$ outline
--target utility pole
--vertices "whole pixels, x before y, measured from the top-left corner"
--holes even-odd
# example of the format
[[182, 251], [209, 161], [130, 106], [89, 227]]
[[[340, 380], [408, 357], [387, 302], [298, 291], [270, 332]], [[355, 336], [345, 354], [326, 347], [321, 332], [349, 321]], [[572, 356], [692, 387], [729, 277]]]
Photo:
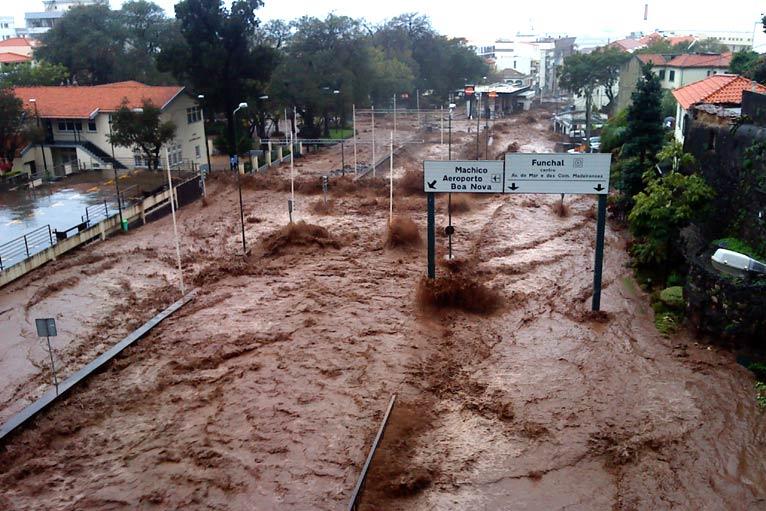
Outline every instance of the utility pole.
[[418, 126], [419, 130], [422, 126], [421, 125], [421, 119], [419, 103], [419, 89], [416, 89], [416, 104], [417, 116]]
[[443, 145], [444, 143], [444, 109], [442, 105], [441, 109], [440, 122], [440, 144]]
[[[212, 173], [208, 140], [206, 133], [206, 119], [204, 113], [204, 103], [205, 95], [198, 95], [198, 98], [202, 104], [201, 107], [202, 119], [203, 133], [203, 137], [205, 146], [207, 162], [207, 173]], [[206, 177], [204, 173], [202, 176], [203, 196], [206, 196], [205, 177]]]
[[479, 160], [479, 142], [480, 128], [481, 106], [481, 92], [476, 92], [477, 100], [477, 110], [476, 115], [477, 113], [476, 146], [476, 160]]
[[356, 176], [358, 172], [357, 153], [357, 141], [356, 124], [355, 107], [355, 103], [352, 106], [352, 118], [353, 140], [354, 164], [354, 173]]
[[[237, 142], [238, 141], [237, 132], [237, 113], [240, 109], [249, 107], [246, 102], [241, 102], [233, 112], [234, 128], [234, 148], [235, 158], [234, 156], [235, 169], [237, 176], [237, 182], [239, 195], [239, 199], [241, 223], [241, 229], [243, 252], [243, 256], [247, 256], [247, 251], [245, 235], [244, 220], [243, 205], [241, 183]], [[179, 266], [180, 264], [180, 258], [179, 260]]]
[[376, 174], [375, 157], [375, 125], [374, 108], [374, 104], [371, 107], [372, 131], [372, 168], [373, 178]]
[[175, 210], [175, 196], [172, 181], [167, 147], [165, 147], [166, 164], [169, 190], [169, 198], [171, 206], [171, 210], [174, 236], [179, 280], [181, 295], [183, 296], [185, 292], [180, 252], [180, 244], [178, 234]]
[[123, 217], [122, 210], [121, 197], [119, 187], [119, 180], [116, 166], [117, 162], [116, 157], [115, 159], [114, 145], [112, 141], [112, 120], [110, 116], [108, 123], [109, 125], [109, 136], [113, 161], [112, 162], [116, 192], [118, 205], [118, 209], [121, 229], [124, 231], [127, 231], [127, 225]]

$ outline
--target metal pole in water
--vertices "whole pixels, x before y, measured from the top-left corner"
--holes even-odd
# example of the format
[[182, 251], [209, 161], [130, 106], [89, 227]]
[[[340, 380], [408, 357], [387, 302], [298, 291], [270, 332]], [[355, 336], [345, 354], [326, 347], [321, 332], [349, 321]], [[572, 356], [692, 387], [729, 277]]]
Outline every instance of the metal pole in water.
[[353, 139], [354, 163], [354, 174], [356, 175], [358, 171], [357, 154], [357, 139], [356, 128], [355, 107], [355, 103], [352, 107], [352, 117]]
[[607, 195], [598, 195], [598, 212], [595, 259], [592, 310], [599, 312], [600, 308], [602, 285], [602, 280], [605, 234]]
[[390, 137], [390, 173], [390, 195], [389, 200], [390, 204], [389, 219], [390, 224], [393, 220], [393, 144], [394, 136], [392, 131]]
[[46, 336], [49, 354], [50, 356], [51, 368], [53, 380], [57, 396], [59, 393], [59, 389], [57, 377], [54, 363], [54, 359], [50, 342], [49, 336]]
[[294, 133], [291, 129], [290, 134], [291, 151], [290, 166], [290, 170], [291, 192], [291, 200], [293, 205], [295, 204], [294, 191], [294, 160], [293, 155], [295, 147], [294, 142]]
[[185, 293], [185, 288], [183, 278], [180, 251], [180, 245], [178, 235], [175, 208], [174, 192], [170, 170], [170, 166], [168, 161], [167, 168], [167, 173], [169, 188], [169, 199], [171, 204], [171, 208], [176, 255], [181, 293], [182, 297]]
[[371, 108], [372, 132], [372, 172], [374, 178], [376, 174], [375, 157], [375, 127], [374, 108], [374, 104]]
[[440, 124], [440, 142], [442, 146], [444, 143], [444, 109], [442, 105], [441, 109]]
[[435, 194], [431, 192], [427, 194], [427, 241], [428, 247], [427, 262], [427, 274], [429, 279], [435, 279]]

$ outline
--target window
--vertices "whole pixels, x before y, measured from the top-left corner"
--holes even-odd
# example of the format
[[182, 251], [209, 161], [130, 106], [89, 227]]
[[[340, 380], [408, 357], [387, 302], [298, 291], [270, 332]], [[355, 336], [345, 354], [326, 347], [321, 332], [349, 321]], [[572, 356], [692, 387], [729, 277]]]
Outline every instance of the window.
[[168, 165], [172, 166], [180, 164], [182, 161], [182, 148], [181, 144], [174, 141], [168, 148]]
[[201, 158], [201, 153], [200, 146], [198, 145], [196, 146], [195, 147], [195, 155], [197, 159]]
[[196, 107], [187, 108], [186, 113], [187, 111], [187, 123], [190, 124], [200, 121], [202, 118], [201, 110], [198, 106], [194, 106]]
[[135, 167], [140, 168], [144, 168], [148, 167], [148, 160], [145, 155], [137, 148], [134, 148], [133, 153], [134, 159], [134, 163]]
[[716, 138], [716, 133], [714, 130], [710, 130], [709, 133], [707, 146], [707, 150], [715, 150]]
[[96, 132], [97, 131], [97, 127], [95, 119], [93, 120], [89, 120], [88, 123], [88, 131], [92, 132]]
[[671, 82], [674, 82], [675, 75], [675, 71], [674, 70], [670, 70], [669, 72], [669, 76], [668, 80]]
[[58, 120], [58, 131], [82, 131], [82, 121], [62, 120]]
[[659, 70], [659, 79], [661, 80], [665, 80], [665, 73], [666, 73], [664, 69], [660, 69], [662, 70]]

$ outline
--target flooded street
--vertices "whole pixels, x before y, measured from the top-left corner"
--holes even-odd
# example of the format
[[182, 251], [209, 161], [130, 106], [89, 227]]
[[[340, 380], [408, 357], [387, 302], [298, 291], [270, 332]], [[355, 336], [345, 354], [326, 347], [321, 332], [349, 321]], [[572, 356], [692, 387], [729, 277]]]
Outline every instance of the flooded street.
[[[67, 177], [60, 181], [47, 183], [34, 189], [0, 192], [0, 245], [35, 229], [48, 225], [54, 230], [66, 230], [83, 221], [86, 217], [86, 208], [105, 204], [108, 211], [118, 211], [113, 170], [93, 171]], [[163, 174], [157, 172], [133, 171], [119, 171], [121, 193], [129, 196], [130, 192], [136, 193], [139, 188], [147, 190], [163, 185]]]
[[[490, 287], [500, 298], [495, 308], [468, 313], [457, 309], [428, 309], [418, 302], [417, 288], [426, 270], [426, 244], [393, 248], [385, 244], [389, 210], [388, 168], [378, 180], [331, 179], [325, 206], [317, 178], [340, 166], [341, 148], [336, 146], [296, 160], [297, 219], [316, 227], [298, 242], [288, 243], [289, 164], [243, 180], [246, 236], [252, 254], [242, 258], [237, 190], [233, 179], [224, 175], [208, 183], [209, 198], [181, 209], [177, 215], [186, 285], [200, 289], [198, 297], [5, 444], [0, 451], [0, 509], [51, 510], [107, 509], [344, 510], [391, 395], [398, 394], [397, 404], [367, 482], [360, 508], [371, 510], [707, 509], [754, 510], [766, 508], [766, 468], [763, 417], [754, 400], [752, 376], [728, 353], [681, 334], [668, 339], [657, 333], [648, 299], [633, 280], [625, 249], [628, 235], [617, 226], [607, 226], [602, 314], [590, 313], [596, 224], [593, 196], [566, 197], [563, 216], [556, 211], [557, 195], [464, 195], [454, 215], [454, 272]], [[171, 218], [167, 217], [62, 258], [0, 290], [0, 421], [4, 421], [51, 386], [43, 349], [33, 330], [34, 317], [56, 317], [62, 326], [54, 347], [63, 375], [71, 374], [178, 297]], [[428, 143], [408, 146], [395, 160], [394, 213], [412, 219], [425, 239], [426, 199], [406, 186], [407, 176], [422, 171], [422, 159], [447, 157], [438, 132], [422, 135]], [[540, 110], [497, 122], [487, 152], [498, 158], [513, 144], [523, 151], [552, 152], [557, 138], [548, 129], [549, 111]], [[453, 157], [475, 151], [475, 133], [466, 133], [468, 120], [454, 123]], [[437, 197], [437, 258], [446, 256], [446, 195]], [[415, 129], [401, 119], [401, 130]]]

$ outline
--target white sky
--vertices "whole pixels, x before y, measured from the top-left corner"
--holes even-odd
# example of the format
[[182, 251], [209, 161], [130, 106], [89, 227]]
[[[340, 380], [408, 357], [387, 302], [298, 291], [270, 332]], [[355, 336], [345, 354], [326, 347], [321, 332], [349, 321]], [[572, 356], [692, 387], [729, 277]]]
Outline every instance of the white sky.
[[[451, 0], [280, 0], [265, 0], [265, 5], [258, 14], [261, 19], [291, 19], [305, 15], [324, 17], [328, 12], [355, 17], [363, 17], [372, 22], [378, 22], [404, 12], [416, 12], [427, 14], [438, 31], [444, 34], [488, 42], [500, 37], [512, 37], [518, 32], [529, 32], [531, 26], [536, 34], [574, 35], [594, 39], [619, 39], [633, 31], [649, 32], [654, 29], [675, 30], [681, 33], [691, 31], [739, 31], [752, 33], [755, 23], [766, 10], [766, 4], [757, 0], [607, 0], [530, 0], [519, 2], [508, 0], [485, 0], [480, 3]], [[41, 0], [0, 0], [0, 15], [16, 17], [17, 25], [23, 25], [23, 12], [43, 10]], [[153, 0], [172, 14], [176, 0]], [[643, 21], [644, 3], [649, 3], [649, 22]], [[111, 0], [112, 8], [118, 8], [124, 0]], [[579, 45], [588, 45], [581, 39]]]

